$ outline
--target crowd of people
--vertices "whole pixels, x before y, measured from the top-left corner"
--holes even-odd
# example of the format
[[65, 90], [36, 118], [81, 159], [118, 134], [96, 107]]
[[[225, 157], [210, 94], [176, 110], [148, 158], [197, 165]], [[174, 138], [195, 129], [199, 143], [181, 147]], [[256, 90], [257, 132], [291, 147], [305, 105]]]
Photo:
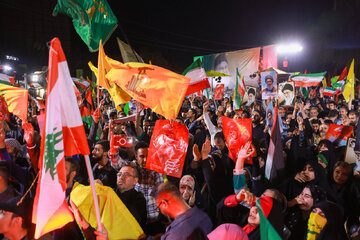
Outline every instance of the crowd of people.
[[[221, 101], [208, 100], [203, 96], [187, 96], [175, 121], [186, 126], [189, 131], [189, 143], [181, 178], [173, 178], [145, 168], [152, 134], [156, 120], [164, 118], [136, 102], [127, 115], [135, 115], [135, 120], [125, 121], [126, 113], [116, 109], [108, 94], [104, 93], [100, 104], [94, 113], [91, 125], [84, 123], [91, 152], [91, 161], [94, 178], [97, 183], [113, 189], [144, 231], [146, 239], [241, 239], [260, 240], [260, 218], [256, 200], [260, 203], [263, 214], [271, 224], [281, 239], [360, 239], [360, 166], [344, 161], [346, 147], [325, 139], [330, 123], [353, 126], [352, 138], [356, 138], [360, 108], [360, 103], [356, 101], [349, 105], [341, 97], [333, 98], [324, 96], [321, 86], [316, 94], [305, 99], [298, 94], [295, 106], [282, 106], [277, 109], [282, 122], [281, 135], [285, 169], [285, 175], [275, 183], [265, 178], [265, 168], [268, 155], [270, 136], [273, 123], [270, 115], [266, 114], [266, 106], [271, 100], [265, 102], [261, 100], [260, 88], [255, 94], [255, 101], [243, 104], [241, 110], [234, 110], [231, 99], [226, 97]], [[0, 232], [6, 239], [31, 239], [33, 232], [31, 221], [32, 199], [34, 198], [40, 150], [41, 135], [36, 116], [43, 110], [30, 99], [28, 121], [33, 127], [24, 132], [23, 122], [13, 114], [8, 121], [2, 120], [0, 124]], [[84, 219], [77, 208], [68, 198], [75, 181], [88, 186], [89, 182], [83, 155], [66, 157], [67, 200], [79, 225], [73, 222], [44, 236], [48, 239], [112, 239], [106, 232], [95, 231]], [[252, 140], [241, 148], [236, 159], [231, 159], [222, 128], [221, 115], [233, 118], [252, 118]], [[131, 147], [114, 148], [111, 142], [113, 134], [125, 136], [131, 139]], [[252, 157], [252, 165], [246, 160]], [[25, 193], [25, 198], [20, 200]]]

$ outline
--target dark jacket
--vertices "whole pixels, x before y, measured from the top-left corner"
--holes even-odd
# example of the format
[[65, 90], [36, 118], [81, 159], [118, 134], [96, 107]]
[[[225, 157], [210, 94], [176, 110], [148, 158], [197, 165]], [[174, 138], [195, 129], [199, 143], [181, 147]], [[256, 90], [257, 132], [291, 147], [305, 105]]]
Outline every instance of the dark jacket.
[[146, 201], [142, 193], [138, 192], [134, 189], [132, 189], [122, 193], [117, 189], [116, 188], [116, 192], [119, 197], [134, 217], [143, 229], [144, 229], [146, 222], [147, 215], [146, 208]]

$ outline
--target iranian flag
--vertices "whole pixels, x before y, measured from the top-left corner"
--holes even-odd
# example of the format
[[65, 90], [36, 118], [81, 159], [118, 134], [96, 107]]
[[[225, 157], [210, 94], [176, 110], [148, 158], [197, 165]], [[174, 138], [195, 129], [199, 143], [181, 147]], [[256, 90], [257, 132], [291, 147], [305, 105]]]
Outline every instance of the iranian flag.
[[335, 94], [337, 90], [331, 87], [325, 87], [324, 90], [323, 94], [325, 95], [323, 96], [330, 96], [330, 97], [334, 95]]
[[294, 75], [290, 77], [295, 83], [295, 87], [307, 87], [318, 86], [323, 79], [326, 73], [327, 72], [320, 72], [322, 73], [306, 74], [302, 74]]
[[183, 75], [190, 78], [190, 83], [186, 92], [185, 96], [189, 95], [204, 89], [206, 88], [210, 88], [210, 86], [205, 70], [202, 65], [202, 63], [200, 59], [198, 59], [192, 63], [182, 74]]
[[11, 77], [5, 74], [1, 73], [0, 74], [0, 83], [8, 85], [14, 85], [15, 83], [15, 76], [13, 77]]
[[245, 85], [243, 77], [240, 74], [238, 70], [238, 68], [236, 68], [236, 85], [235, 87], [233, 100], [234, 102], [234, 109], [240, 109], [240, 106], [243, 99], [243, 97], [245, 93]]
[[42, 137], [39, 167], [40, 171], [39, 180], [34, 201], [32, 221], [36, 224], [35, 235], [36, 239], [49, 232], [62, 227], [73, 220], [72, 214], [68, 207], [65, 197], [66, 187], [65, 156], [71, 156], [77, 154], [87, 155], [90, 153], [86, 137], [76, 99], [66, 59], [59, 38], [54, 38], [51, 42], [49, 54], [49, 68], [47, 88], [47, 95], [45, 113], [45, 120], [44, 133]]

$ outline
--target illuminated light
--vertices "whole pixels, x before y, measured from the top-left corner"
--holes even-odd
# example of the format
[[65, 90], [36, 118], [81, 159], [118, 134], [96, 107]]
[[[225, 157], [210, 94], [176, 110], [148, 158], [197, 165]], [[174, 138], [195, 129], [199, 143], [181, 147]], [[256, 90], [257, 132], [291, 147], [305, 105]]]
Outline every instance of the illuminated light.
[[289, 61], [285, 60], [283, 62], [283, 67], [286, 68], [288, 67], [288, 62]]
[[32, 83], [33, 82], [38, 82], [39, 80], [39, 75], [35, 74], [31, 76]]
[[11, 71], [12, 69], [12, 67], [8, 65], [4, 65], [3, 68], [5, 71]]
[[303, 49], [303, 48], [300, 44], [294, 43], [292, 44], [281, 44], [277, 45], [277, 53], [283, 54], [286, 53], [297, 53], [302, 51]]

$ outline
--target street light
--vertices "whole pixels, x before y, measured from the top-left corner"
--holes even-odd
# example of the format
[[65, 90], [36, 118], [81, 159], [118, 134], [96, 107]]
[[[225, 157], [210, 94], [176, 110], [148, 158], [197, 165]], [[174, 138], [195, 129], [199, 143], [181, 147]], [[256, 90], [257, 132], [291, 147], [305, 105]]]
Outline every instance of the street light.
[[298, 53], [302, 51], [303, 49], [303, 48], [300, 44], [296, 43], [291, 43], [293, 44], [278, 44], [276, 49], [278, 54], [285, 54]]

